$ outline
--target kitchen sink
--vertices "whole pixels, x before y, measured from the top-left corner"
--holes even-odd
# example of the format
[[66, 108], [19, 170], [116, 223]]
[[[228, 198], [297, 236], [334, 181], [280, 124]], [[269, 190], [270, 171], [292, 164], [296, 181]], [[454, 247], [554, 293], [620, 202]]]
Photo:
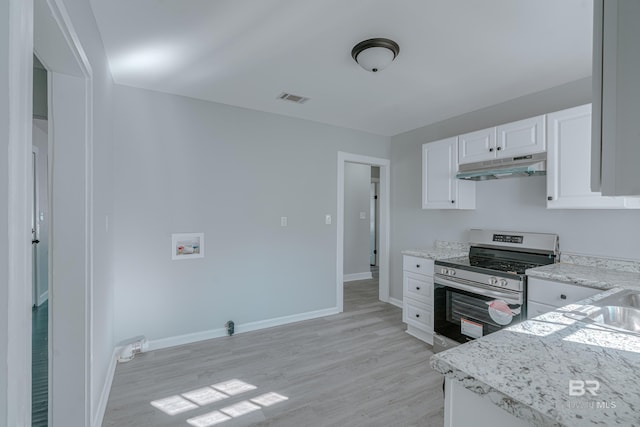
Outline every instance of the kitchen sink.
[[571, 313], [567, 313], [570, 318], [587, 323], [595, 324], [614, 329], [640, 334], [640, 291], [634, 290], [625, 290], [592, 303], [587, 310], [575, 311]]
[[612, 306], [603, 306], [596, 311], [589, 314], [586, 318], [597, 324], [600, 324], [636, 333], [640, 333], [640, 310], [632, 307]]
[[608, 306], [629, 307], [634, 308], [640, 310], [640, 291], [634, 290], [624, 290], [626, 291], [619, 292], [601, 300], [594, 303], [594, 305], [601, 306], [601, 307]]

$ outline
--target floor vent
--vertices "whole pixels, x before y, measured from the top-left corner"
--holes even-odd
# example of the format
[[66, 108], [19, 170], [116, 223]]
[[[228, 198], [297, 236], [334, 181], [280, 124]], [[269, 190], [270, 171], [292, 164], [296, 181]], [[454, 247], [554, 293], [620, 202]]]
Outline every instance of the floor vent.
[[278, 99], [293, 102], [300, 104], [306, 103], [309, 99], [309, 98], [292, 94], [286, 93], [287, 92], [282, 92], [278, 97]]

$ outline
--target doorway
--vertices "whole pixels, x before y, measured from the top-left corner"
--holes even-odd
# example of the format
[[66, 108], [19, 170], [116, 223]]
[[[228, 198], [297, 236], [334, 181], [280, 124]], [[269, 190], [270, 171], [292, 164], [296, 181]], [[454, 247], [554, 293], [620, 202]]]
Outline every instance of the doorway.
[[370, 196], [370, 210], [369, 233], [369, 258], [371, 274], [373, 278], [377, 278], [379, 275], [378, 259], [379, 235], [379, 204], [378, 200], [380, 168], [376, 166], [371, 166], [371, 173]]
[[[379, 271], [378, 290], [378, 300], [389, 303], [389, 235], [390, 225], [389, 221], [390, 203], [390, 160], [379, 158], [343, 152], [338, 152], [337, 182], [338, 186], [337, 191], [338, 195], [337, 204], [337, 248], [336, 271], [336, 307], [340, 313], [344, 310], [344, 282], [345, 272], [344, 268], [345, 220], [345, 171], [348, 164], [355, 164], [379, 167], [378, 199], [378, 231], [376, 239], [378, 243], [376, 252]], [[366, 199], [369, 200], [370, 176], [368, 178]], [[365, 258], [368, 263], [370, 259], [367, 255]]]
[[34, 54], [33, 63], [33, 115], [32, 138], [32, 207], [31, 211], [32, 241], [32, 329], [31, 333], [32, 351], [32, 376], [31, 389], [32, 403], [31, 408], [32, 426], [48, 426], [49, 382], [49, 314], [48, 287], [49, 235], [48, 152], [48, 81], [47, 70]]
[[52, 162], [47, 170], [50, 220], [50, 241], [47, 299], [50, 305], [47, 315], [48, 343], [48, 425], [91, 425], [91, 350], [90, 346], [92, 257], [92, 143], [93, 139], [92, 82], [91, 66], [70, 21], [62, 0], [32, 1], [11, 1], [9, 24], [7, 33], [10, 83], [8, 103], [11, 114], [8, 119], [9, 138], [8, 211], [8, 282], [6, 343], [12, 343], [7, 347], [5, 384], [9, 384], [11, 392], [6, 395], [3, 417], [8, 425], [31, 425], [32, 393], [32, 321], [34, 297], [32, 276], [33, 238], [32, 231], [33, 161], [32, 140], [33, 136], [32, 77], [34, 52], [48, 70], [47, 83], [49, 120], [47, 158]]

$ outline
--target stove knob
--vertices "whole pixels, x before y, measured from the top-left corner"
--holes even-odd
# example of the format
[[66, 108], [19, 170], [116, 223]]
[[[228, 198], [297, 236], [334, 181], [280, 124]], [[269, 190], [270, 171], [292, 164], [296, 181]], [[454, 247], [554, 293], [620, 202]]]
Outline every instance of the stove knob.
[[505, 279], [500, 279], [499, 281], [499, 285], [502, 287], [506, 287], [508, 284], [507, 280]]
[[448, 275], [453, 276], [457, 275], [456, 274], [456, 270], [452, 269], [451, 268], [448, 272]]
[[491, 285], [496, 285], [498, 281], [499, 280], [495, 277], [491, 277], [488, 279], [488, 283]]
[[448, 274], [448, 269], [444, 268], [441, 269], [441, 274], [446, 275]]

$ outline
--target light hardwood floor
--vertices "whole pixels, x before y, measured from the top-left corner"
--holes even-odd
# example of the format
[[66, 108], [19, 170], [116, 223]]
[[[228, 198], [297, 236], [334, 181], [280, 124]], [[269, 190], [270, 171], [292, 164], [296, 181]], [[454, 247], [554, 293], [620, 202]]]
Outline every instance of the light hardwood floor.
[[[104, 420], [103, 426], [215, 426], [230, 427], [254, 425], [265, 426], [443, 426], [442, 377], [429, 367], [430, 347], [405, 333], [400, 308], [377, 301], [377, 279], [346, 283], [345, 290], [344, 312], [337, 315], [141, 354], [132, 361], [118, 365]], [[170, 416], [150, 403], [170, 397], [191, 409]], [[231, 390], [218, 385], [231, 380], [239, 380], [256, 388], [233, 395]], [[211, 403], [197, 405], [179, 396], [199, 389], [204, 401], [224, 398]], [[265, 407], [265, 402], [252, 400], [267, 393], [277, 393], [274, 404]], [[211, 421], [201, 420], [200, 425], [192, 419], [211, 413]], [[227, 419], [215, 425], [213, 419]], [[241, 416], [235, 413], [249, 411]]]

